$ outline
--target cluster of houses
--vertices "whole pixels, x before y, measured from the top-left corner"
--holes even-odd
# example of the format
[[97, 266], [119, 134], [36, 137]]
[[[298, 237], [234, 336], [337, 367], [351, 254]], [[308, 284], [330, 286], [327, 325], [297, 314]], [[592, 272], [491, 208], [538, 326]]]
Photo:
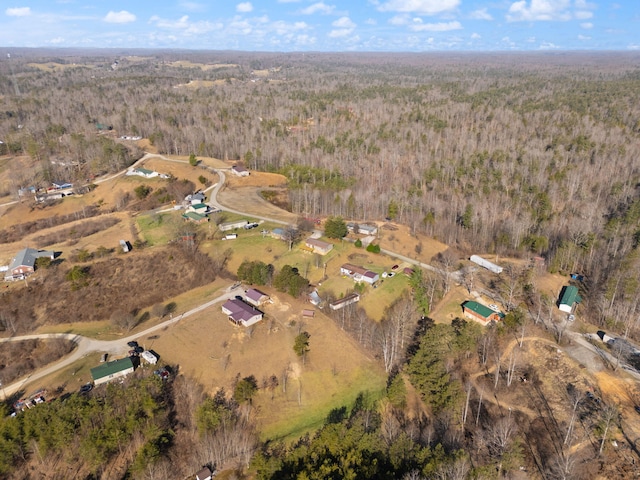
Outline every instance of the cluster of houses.
[[193, 223], [200, 224], [205, 223], [209, 221], [208, 215], [213, 212], [205, 202], [206, 198], [204, 192], [195, 192], [194, 194], [188, 195], [185, 199], [185, 211], [182, 215], [182, 218], [186, 221], [195, 222]]

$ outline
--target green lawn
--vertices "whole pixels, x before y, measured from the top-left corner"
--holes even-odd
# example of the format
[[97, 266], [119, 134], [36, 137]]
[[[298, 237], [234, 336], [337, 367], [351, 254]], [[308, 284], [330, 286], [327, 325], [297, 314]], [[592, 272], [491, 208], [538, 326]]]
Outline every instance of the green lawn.
[[279, 394], [272, 400], [269, 392], [262, 389], [255, 399], [256, 407], [269, 412], [269, 418], [261, 420], [260, 432], [263, 439], [291, 441], [299, 438], [307, 432], [311, 432], [321, 427], [330, 411], [341, 406], [351, 406], [359, 393], [365, 393], [373, 400], [378, 399], [383, 395], [386, 385], [386, 376], [381, 369], [360, 368], [334, 375], [329, 371], [305, 372], [299, 381], [291, 380], [288, 386], [288, 395]]
[[135, 218], [142, 235], [149, 246], [162, 245], [166, 244], [171, 240], [175, 233], [176, 223], [182, 221], [178, 212], [167, 212], [163, 213], [157, 213], [145, 215], [141, 215]]

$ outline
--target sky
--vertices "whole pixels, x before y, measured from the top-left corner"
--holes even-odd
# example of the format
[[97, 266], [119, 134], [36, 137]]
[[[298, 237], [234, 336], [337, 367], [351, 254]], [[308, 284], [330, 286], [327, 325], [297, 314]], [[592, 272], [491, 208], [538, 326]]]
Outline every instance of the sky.
[[255, 0], [251, 1], [159, 0], [98, 1], [89, 0], [0, 0], [0, 47], [178, 48], [193, 49], [291, 52], [296, 51], [339, 51], [405, 52], [451, 51], [640, 50], [640, 0], [351, 0]]

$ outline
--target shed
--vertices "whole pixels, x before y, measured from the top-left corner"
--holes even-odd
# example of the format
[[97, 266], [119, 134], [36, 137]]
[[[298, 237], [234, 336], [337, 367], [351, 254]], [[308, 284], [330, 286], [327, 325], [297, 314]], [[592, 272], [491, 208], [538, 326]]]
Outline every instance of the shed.
[[325, 255], [330, 252], [333, 248], [333, 244], [320, 240], [316, 238], [309, 238], [305, 240], [305, 247], [309, 249], [314, 253], [319, 253], [317, 254]]
[[302, 312], [302, 316], [304, 317], [313, 318], [315, 315], [315, 310], [309, 309], [303, 309]]
[[124, 377], [134, 371], [134, 366], [131, 358], [127, 357], [125, 358], [105, 363], [97, 367], [91, 368], [91, 374], [95, 385], [99, 385], [103, 383], [106, 383], [117, 378]]

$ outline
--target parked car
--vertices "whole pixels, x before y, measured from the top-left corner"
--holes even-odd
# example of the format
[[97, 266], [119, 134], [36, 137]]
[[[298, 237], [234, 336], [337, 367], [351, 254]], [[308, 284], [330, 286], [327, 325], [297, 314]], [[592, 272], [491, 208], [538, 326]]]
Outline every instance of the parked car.
[[86, 383], [88, 384], [85, 384], [80, 387], [80, 392], [82, 393], [86, 393], [90, 392], [93, 388], [93, 385], [90, 383]]
[[392, 270], [395, 270], [399, 268], [399, 266], [400, 265], [396, 264], [392, 266]]
[[395, 276], [395, 272], [389, 272], [387, 276], [390, 278], [394, 277]]
[[129, 341], [127, 344], [129, 347], [134, 348], [138, 346], [138, 342], [136, 341]]

